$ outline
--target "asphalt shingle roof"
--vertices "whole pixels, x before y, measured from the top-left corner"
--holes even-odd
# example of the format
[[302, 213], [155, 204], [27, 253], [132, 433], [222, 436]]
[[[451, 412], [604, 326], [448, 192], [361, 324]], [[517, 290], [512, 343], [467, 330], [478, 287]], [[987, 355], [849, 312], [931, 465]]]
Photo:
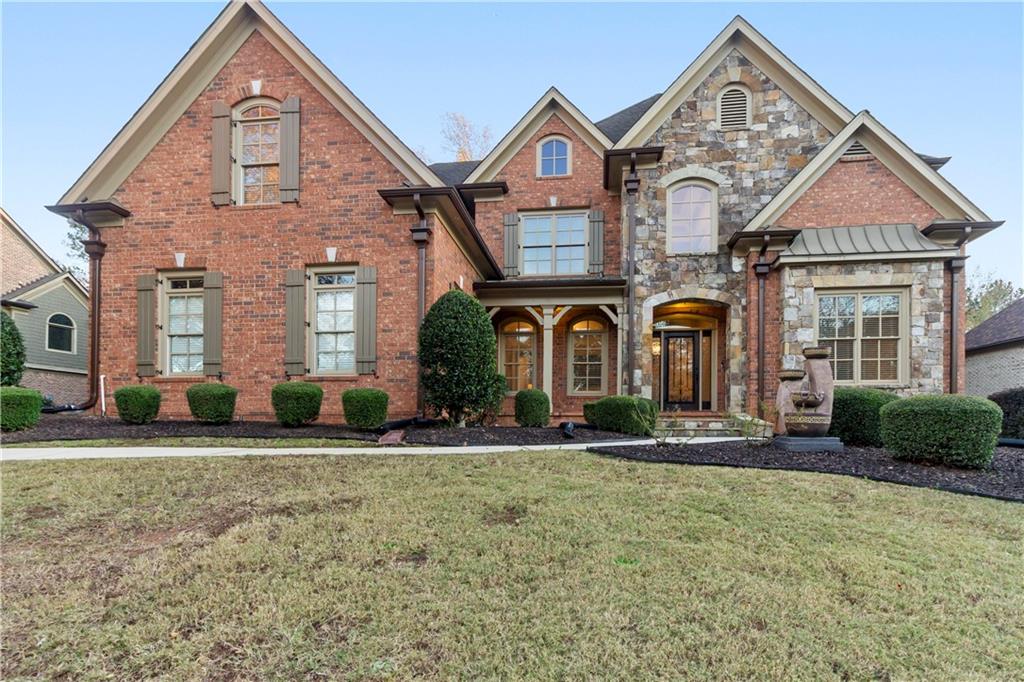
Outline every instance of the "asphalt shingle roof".
[[1018, 341], [1024, 342], [1024, 297], [1012, 303], [1002, 310], [967, 332], [966, 337], [966, 350], [970, 351], [997, 345]]
[[470, 173], [480, 164], [480, 160], [473, 160], [469, 161], [443, 162], [431, 164], [429, 167], [446, 185], [452, 186], [463, 183]]
[[613, 143], [618, 142], [655, 102], [662, 94], [658, 93], [632, 105], [603, 119], [595, 124]]

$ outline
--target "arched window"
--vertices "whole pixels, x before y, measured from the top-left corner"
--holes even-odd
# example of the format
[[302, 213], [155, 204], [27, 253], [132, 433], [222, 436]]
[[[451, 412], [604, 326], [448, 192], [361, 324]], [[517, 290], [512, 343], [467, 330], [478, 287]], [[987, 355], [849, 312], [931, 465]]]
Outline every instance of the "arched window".
[[245, 101], [236, 110], [234, 125], [234, 151], [236, 174], [236, 195], [239, 204], [269, 204], [279, 202], [280, 178], [279, 170], [280, 144], [280, 115], [277, 103], [266, 98]]
[[541, 141], [538, 146], [538, 177], [553, 177], [571, 175], [571, 143], [564, 137], [550, 137]]
[[55, 313], [48, 318], [47, 323], [46, 350], [51, 351], [73, 353], [75, 346], [75, 334], [76, 328], [74, 322], [68, 315], [61, 313]]
[[724, 87], [718, 97], [718, 118], [719, 128], [723, 130], [735, 130], [748, 128], [751, 123], [751, 97], [749, 89], [741, 84], [731, 84]]
[[606, 392], [607, 340], [607, 326], [601, 321], [594, 319], [584, 319], [573, 322], [570, 328], [569, 347], [569, 379], [570, 395], [602, 394]]
[[667, 252], [672, 254], [714, 253], [718, 246], [717, 223], [717, 186], [709, 182], [693, 180], [688, 180], [669, 188], [667, 217], [668, 229], [668, 239]]
[[535, 370], [536, 337], [535, 328], [531, 323], [520, 320], [503, 323], [501, 329], [500, 344], [503, 372], [507, 381], [507, 389], [510, 393], [533, 387], [535, 380], [534, 374]]

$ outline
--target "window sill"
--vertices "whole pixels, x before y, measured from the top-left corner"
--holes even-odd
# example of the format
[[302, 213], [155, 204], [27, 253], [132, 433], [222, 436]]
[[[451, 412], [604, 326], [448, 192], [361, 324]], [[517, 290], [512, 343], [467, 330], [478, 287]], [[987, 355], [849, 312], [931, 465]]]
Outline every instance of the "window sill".
[[[570, 174], [558, 175], [553, 175], [547, 176], [537, 174], [534, 179], [545, 181], [550, 180], [559, 180], [573, 177], [571, 173]], [[561, 208], [559, 207], [553, 207], [556, 208]]]
[[328, 375], [317, 375], [307, 374], [304, 379], [299, 379], [301, 380], [313, 382], [326, 382], [337, 381], [348, 382], [357, 381], [360, 376], [371, 376], [369, 375], [348, 374]]
[[200, 374], [191, 374], [185, 375], [166, 376], [158, 375], [151, 378], [154, 383], [165, 383], [188, 382], [204, 382], [208, 378], [204, 375]]
[[[281, 202], [277, 203], [269, 204], [232, 204], [228, 207], [233, 210], [275, 210], [283, 208], [285, 204]], [[292, 204], [297, 202], [288, 202]]]

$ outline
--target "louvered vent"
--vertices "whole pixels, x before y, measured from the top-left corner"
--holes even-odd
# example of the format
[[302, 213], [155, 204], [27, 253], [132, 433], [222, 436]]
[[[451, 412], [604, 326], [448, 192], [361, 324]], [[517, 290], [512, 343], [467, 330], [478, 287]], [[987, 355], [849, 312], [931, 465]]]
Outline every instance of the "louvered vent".
[[720, 101], [720, 127], [724, 130], [748, 128], [749, 124], [749, 96], [743, 89], [732, 87], [723, 92]]
[[842, 154], [843, 158], [859, 156], [868, 155], [871, 154], [860, 141], [854, 141]]

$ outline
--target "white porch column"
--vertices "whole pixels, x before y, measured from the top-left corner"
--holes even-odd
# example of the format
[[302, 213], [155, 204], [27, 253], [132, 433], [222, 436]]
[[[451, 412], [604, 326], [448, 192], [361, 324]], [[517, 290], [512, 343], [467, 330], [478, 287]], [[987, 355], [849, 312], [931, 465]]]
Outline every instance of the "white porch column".
[[543, 390], [548, 395], [549, 401], [554, 402], [553, 391], [553, 334], [554, 318], [553, 314], [554, 308], [550, 306], [546, 306], [542, 308], [543, 317], [542, 321], [543, 327]]

